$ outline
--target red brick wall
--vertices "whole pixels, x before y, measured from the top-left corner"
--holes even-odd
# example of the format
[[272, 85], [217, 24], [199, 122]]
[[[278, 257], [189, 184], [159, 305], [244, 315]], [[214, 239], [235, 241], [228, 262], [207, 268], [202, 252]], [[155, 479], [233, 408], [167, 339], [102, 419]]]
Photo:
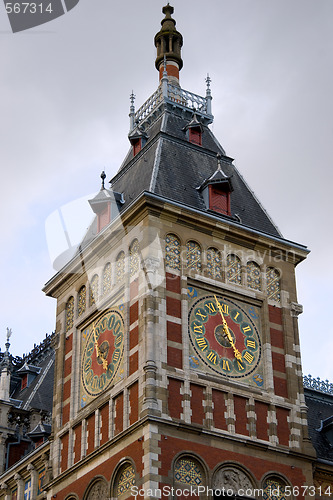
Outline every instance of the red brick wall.
[[138, 287], [139, 281], [138, 283], [138, 278], [137, 278], [131, 282], [130, 285], [130, 300], [133, 300], [138, 294]]
[[77, 463], [81, 458], [81, 447], [82, 429], [82, 425], [81, 423], [75, 427], [74, 430], [75, 439], [74, 444], [74, 463]]
[[268, 431], [269, 426], [267, 421], [269, 405], [265, 403], [256, 401], [255, 404], [255, 410], [257, 419], [256, 420], [256, 434], [258, 439], [267, 440], [265, 441], [269, 440]]
[[167, 363], [168, 365], [173, 367], [182, 369], [182, 349], [179, 349], [175, 347], [169, 346], [167, 348]]
[[139, 416], [139, 409], [138, 382], [135, 382], [129, 389], [129, 400], [130, 406], [129, 421], [130, 425], [131, 425], [137, 421]]
[[272, 352], [272, 358], [273, 370], [284, 373], [286, 372], [285, 363], [285, 358], [283, 354], [275, 352]]
[[181, 301], [178, 299], [171, 297], [167, 296], [166, 299], [166, 309], [167, 315], [169, 315], [177, 318], [181, 318]]
[[102, 445], [108, 441], [109, 437], [109, 403], [106, 403], [100, 410], [101, 430], [100, 428], [101, 436], [100, 441], [100, 445]]
[[182, 403], [183, 397], [181, 393], [182, 381], [170, 378], [168, 380], [168, 411], [171, 418], [180, 419], [183, 411]]
[[130, 375], [134, 373], [138, 370], [138, 351], [135, 351], [129, 358], [129, 373]]
[[91, 453], [95, 448], [95, 415], [93, 412], [87, 419], [87, 454]]
[[204, 400], [204, 387], [196, 384], [190, 384], [191, 396], [192, 423], [201, 424], [199, 425], [204, 425], [205, 413], [203, 404]]
[[272, 328], [270, 329], [270, 333], [271, 343], [272, 347], [282, 348], [283, 349], [284, 348], [284, 344], [283, 333], [282, 331]]
[[[109, 482], [115, 468], [121, 459], [125, 456], [131, 457], [133, 459], [138, 476], [141, 477], [142, 473], [143, 463], [142, 459], [143, 455], [142, 446], [143, 442], [139, 443], [136, 439], [135, 442], [123, 449], [106, 460], [100, 463], [96, 468], [92, 469], [83, 476], [76, 480], [68, 483], [68, 485], [61, 491], [57, 492], [57, 500], [64, 500], [71, 493], [76, 493], [77, 497], [83, 500], [87, 486], [94, 477], [99, 476], [104, 476]], [[133, 496], [128, 498], [134, 498]]]
[[276, 376], [274, 376], [274, 390], [276, 395], [288, 398], [287, 382], [286, 380]]
[[122, 432], [123, 428], [123, 393], [120, 393], [115, 399], [115, 407], [114, 428], [114, 434], [116, 435], [121, 432]]
[[282, 325], [282, 312], [281, 308], [274, 306], [269, 305], [268, 307], [269, 311], [269, 321], [276, 324]]
[[227, 410], [225, 398], [225, 393], [221, 391], [213, 389], [212, 391], [213, 411], [213, 416], [214, 426], [219, 429], [227, 430], [227, 425], [225, 415], [226, 410]]
[[134, 323], [137, 319], [138, 321], [138, 301], [137, 301], [132, 305], [130, 307], [130, 324]]
[[138, 337], [139, 331], [138, 326], [135, 326], [130, 332], [130, 349], [131, 349], [137, 345], [138, 345]]
[[247, 415], [246, 408], [247, 400], [244, 398], [237, 395], [234, 395], [234, 412], [236, 417], [235, 428], [236, 433], [245, 435], [249, 435], [249, 432], [247, 428]]
[[290, 432], [289, 425], [287, 419], [289, 415], [289, 410], [288, 410], [284, 408], [277, 407], [276, 409], [277, 427], [277, 433], [279, 440], [279, 444], [287, 446], [289, 446], [289, 438]]
[[68, 454], [69, 438], [69, 434], [68, 432], [60, 439], [61, 445], [61, 458], [60, 462], [61, 472], [65, 471], [67, 469], [68, 465]]
[[182, 328], [181, 324], [174, 323], [169, 321], [167, 321], [167, 340], [168, 340], [182, 344]]
[[172, 292], [179, 293], [180, 295], [181, 289], [181, 284], [180, 277], [179, 275], [175, 275], [170, 273], [166, 273], [166, 288], [167, 290]]

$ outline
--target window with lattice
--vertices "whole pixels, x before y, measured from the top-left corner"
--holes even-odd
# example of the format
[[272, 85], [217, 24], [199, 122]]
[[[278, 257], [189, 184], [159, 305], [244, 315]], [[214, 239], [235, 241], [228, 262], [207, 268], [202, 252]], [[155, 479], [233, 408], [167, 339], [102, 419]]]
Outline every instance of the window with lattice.
[[251, 261], [247, 263], [247, 286], [252, 289], [260, 291], [261, 289], [261, 274], [260, 267], [256, 262], [252, 261]]
[[263, 488], [263, 497], [262, 495], [263, 500], [290, 500], [290, 495], [286, 495], [285, 486], [286, 488], [286, 483], [278, 477], [269, 477], [264, 481]]
[[242, 281], [241, 272], [241, 263], [240, 259], [237, 255], [233, 254], [229, 254], [227, 257], [227, 279], [229, 282], [241, 285]]
[[180, 257], [181, 247], [179, 238], [173, 234], [167, 234], [165, 241], [165, 251], [166, 265], [170, 268], [180, 270]]
[[95, 274], [92, 279], [90, 285], [89, 304], [90, 307], [94, 305], [98, 301], [99, 291], [99, 278], [97, 274]]
[[222, 279], [222, 265], [221, 258], [219, 250], [218, 250], [214, 248], [209, 248], [207, 251], [207, 273], [208, 277], [215, 279]]
[[73, 326], [74, 322], [74, 297], [70, 297], [67, 302], [66, 305], [66, 332], [70, 330]]
[[129, 254], [130, 252], [130, 277], [133, 277], [139, 270], [139, 265], [140, 261], [139, 256], [140, 251], [139, 247], [139, 243], [137, 239], [136, 239], [131, 243]]
[[109, 261], [105, 266], [103, 272], [102, 290], [103, 296], [111, 291], [111, 264]]
[[116, 492], [117, 498], [123, 498], [122, 496], [130, 492], [132, 487], [135, 486], [135, 471], [133, 466], [129, 464], [122, 468], [117, 479], [116, 484]]
[[78, 295], [78, 316], [80, 316], [85, 312], [86, 308], [86, 287], [83, 285], [80, 289]]
[[266, 271], [266, 279], [267, 295], [268, 299], [274, 300], [275, 301], [279, 303], [281, 302], [281, 292], [280, 275], [279, 271], [272, 267], [268, 267]]
[[201, 248], [199, 244], [197, 242], [193, 241], [188, 241], [186, 245], [186, 263], [187, 269], [192, 270], [200, 271], [201, 269]]
[[117, 283], [119, 283], [124, 279], [125, 271], [125, 254], [122, 250], [118, 255], [116, 259], [116, 277]]

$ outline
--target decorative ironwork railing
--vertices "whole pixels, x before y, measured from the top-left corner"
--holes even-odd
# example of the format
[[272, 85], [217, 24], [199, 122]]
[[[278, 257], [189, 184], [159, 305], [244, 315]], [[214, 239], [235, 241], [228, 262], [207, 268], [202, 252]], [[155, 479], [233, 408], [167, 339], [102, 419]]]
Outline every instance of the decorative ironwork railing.
[[137, 111], [134, 116], [134, 119], [135, 123], [138, 123], [145, 119], [163, 99], [162, 95], [162, 91], [159, 87], [147, 100]]
[[134, 124], [138, 124], [154, 111], [154, 109], [163, 101], [171, 101], [189, 109], [198, 111], [198, 112], [209, 115], [207, 98], [206, 98], [185, 90], [177, 86], [167, 83], [167, 92], [163, 92], [162, 86], [161, 88], [160, 86], [134, 114]]
[[320, 377], [314, 378], [310, 375], [304, 376], [303, 377], [303, 384], [305, 388], [314, 389], [314, 390], [330, 394], [333, 394], [333, 383], [331, 383], [327, 380], [324, 381], [319, 378]]
[[206, 98], [185, 90], [169, 83], [168, 86], [168, 97], [171, 101], [176, 102], [186, 107], [191, 109], [195, 109], [202, 113], [207, 113], [207, 100]]

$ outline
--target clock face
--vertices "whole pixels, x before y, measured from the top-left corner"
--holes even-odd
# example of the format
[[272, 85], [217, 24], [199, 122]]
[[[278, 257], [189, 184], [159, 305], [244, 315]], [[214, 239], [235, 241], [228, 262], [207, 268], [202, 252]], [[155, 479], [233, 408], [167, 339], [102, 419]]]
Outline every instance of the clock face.
[[87, 398], [98, 395], [110, 387], [115, 378], [122, 360], [123, 354], [124, 322], [120, 310], [110, 310], [97, 320], [92, 323], [82, 332], [83, 338], [83, 347], [81, 367], [81, 382], [83, 390], [81, 401], [81, 407], [87, 402]]
[[261, 359], [261, 343], [259, 331], [260, 325], [259, 311], [257, 307], [219, 295], [207, 294], [200, 297], [196, 289], [189, 287], [193, 300], [189, 310], [188, 325], [190, 339], [194, 353], [190, 358], [191, 367], [202, 365], [221, 375], [234, 379], [247, 378], [252, 377], [255, 384], [260, 386], [264, 381], [259, 367]]

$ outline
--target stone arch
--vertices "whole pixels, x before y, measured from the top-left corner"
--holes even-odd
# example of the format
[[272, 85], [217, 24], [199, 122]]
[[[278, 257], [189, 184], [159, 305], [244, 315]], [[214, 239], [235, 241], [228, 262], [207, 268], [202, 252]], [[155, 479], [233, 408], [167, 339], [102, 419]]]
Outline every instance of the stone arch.
[[172, 269], [180, 270], [181, 266], [181, 240], [177, 235], [172, 233], [168, 233], [165, 238], [165, 256], [166, 266]]
[[136, 479], [136, 468], [134, 462], [129, 458], [125, 458], [119, 463], [114, 472], [111, 481], [112, 485], [111, 490], [111, 498], [117, 500], [121, 500], [127, 498], [130, 493], [131, 495], [131, 488], [136, 485], [137, 480]]
[[[256, 498], [255, 494], [256, 482], [251, 473], [241, 465], [233, 463], [227, 463], [217, 467], [213, 474], [212, 483], [212, 489], [216, 492], [226, 492], [224, 496], [240, 498]], [[216, 498], [223, 495], [216, 495]]]
[[105, 478], [101, 476], [98, 476], [93, 479], [88, 486], [83, 497], [83, 500], [108, 500], [109, 497], [108, 492], [109, 489], [108, 484]]
[[252, 289], [255, 290], [260, 291], [262, 290], [261, 271], [259, 264], [258, 264], [254, 261], [248, 261], [246, 266], [247, 272], [247, 286]]

